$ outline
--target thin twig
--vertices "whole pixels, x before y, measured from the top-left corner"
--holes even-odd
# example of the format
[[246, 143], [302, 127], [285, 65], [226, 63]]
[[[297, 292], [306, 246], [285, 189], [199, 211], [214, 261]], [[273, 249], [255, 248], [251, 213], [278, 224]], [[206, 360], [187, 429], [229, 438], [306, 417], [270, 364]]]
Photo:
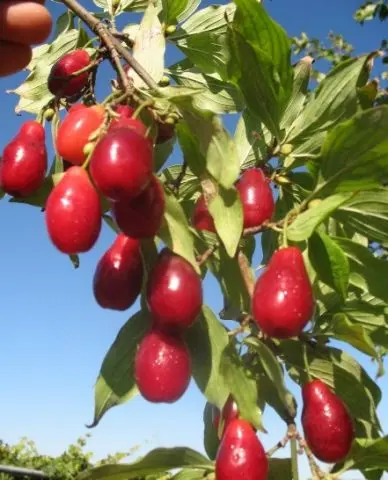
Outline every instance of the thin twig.
[[253, 276], [252, 275], [249, 263], [247, 258], [243, 252], [239, 251], [237, 254], [237, 259], [241, 274], [245, 285], [250, 296], [251, 298], [253, 295], [254, 287], [254, 283], [255, 281]]
[[307, 457], [312, 475], [313, 475], [313, 480], [323, 480], [326, 476], [324, 472], [318, 466], [312, 453], [303, 437], [298, 433], [297, 432], [296, 438], [299, 444], [299, 446], [305, 453]]
[[204, 253], [197, 257], [197, 262], [199, 266], [203, 265], [214, 252], [218, 247], [218, 245], [213, 245], [213, 246], [208, 248]]
[[277, 451], [285, 447], [289, 441], [290, 439], [287, 433], [279, 442], [266, 452], [267, 457], [269, 458], [273, 456]]
[[118, 54], [123, 57], [126, 61], [145, 83], [152, 89], [158, 90], [158, 85], [157, 84], [148, 73], [137, 61], [133, 56], [110, 32], [107, 26], [86, 9], [76, 0], [60, 0], [65, 5], [87, 24], [91, 30], [97, 34], [105, 44], [112, 56], [112, 62], [116, 67], [124, 86], [127, 85], [125, 78], [129, 83], [129, 80], [120, 62], [120, 68], [117, 63], [118, 59]]

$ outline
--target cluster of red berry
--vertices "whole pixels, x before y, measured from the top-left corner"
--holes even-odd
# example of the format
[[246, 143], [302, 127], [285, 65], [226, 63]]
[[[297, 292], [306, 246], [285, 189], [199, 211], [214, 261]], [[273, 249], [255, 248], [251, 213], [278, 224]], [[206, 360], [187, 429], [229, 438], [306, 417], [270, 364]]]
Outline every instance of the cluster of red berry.
[[[45, 214], [48, 233], [54, 245], [63, 253], [76, 254], [88, 251], [93, 247], [100, 233], [102, 213], [99, 192], [110, 202], [112, 214], [121, 232], [99, 262], [94, 275], [94, 295], [100, 307], [126, 311], [135, 301], [143, 286], [143, 265], [140, 246], [140, 239], [154, 237], [161, 227], [165, 207], [164, 190], [153, 170], [153, 143], [144, 124], [133, 116], [133, 109], [127, 105], [117, 105], [115, 116], [108, 121], [102, 105], [88, 106], [77, 104], [72, 107], [59, 127], [56, 142], [56, 150], [69, 166], [58, 183], [50, 193], [45, 206]], [[145, 285], [146, 301], [152, 320], [152, 326], [139, 345], [135, 360], [135, 375], [138, 387], [143, 397], [153, 402], [174, 402], [187, 390], [191, 375], [190, 355], [182, 335], [193, 323], [201, 312], [203, 296], [201, 278], [187, 260], [165, 248], [160, 253]], [[295, 247], [285, 247], [275, 252], [255, 286], [252, 302], [252, 313], [262, 332], [270, 337], [285, 339], [299, 335], [313, 315], [315, 303], [312, 289], [301, 251]], [[318, 459], [329, 462], [339, 461], [348, 453], [354, 436], [352, 421], [342, 401], [319, 380], [306, 383], [303, 389], [304, 406], [302, 420], [307, 442]], [[218, 480], [266, 479], [268, 470], [268, 462], [262, 446], [253, 429], [239, 414], [234, 400], [230, 397], [214, 425], [222, 437], [217, 457], [216, 468]], [[27, 120], [13, 140], [5, 147], [0, 166], [0, 187], [12, 196], [29, 196], [41, 187], [45, 179], [47, 164], [44, 129], [40, 123]], [[273, 217], [275, 204], [269, 180], [261, 169], [253, 168], [244, 172], [236, 184], [243, 208], [243, 229], [257, 228]], [[79, 50], [65, 56], [53, 67], [49, 80], [49, 88], [55, 95], [70, 97], [83, 90], [88, 80], [88, 73], [63, 78], [86, 67], [91, 62], [87, 52]], [[194, 228], [217, 232], [205, 200], [202, 195], [195, 205], [192, 221]]]
[[[313, 380], [304, 385], [302, 392], [303, 399], [302, 424], [306, 440], [311, 451], [319, 460], [329, 463], [335, 463], [343, 460], [350, 450], [354, 437], [354, 430], [352, 420], [343, 402], [320, 380]], [[217, 452], [216, 463], [216, 480], [241, 480], [252, 479], [265, 480], [268, 475], [268, 459], [254, 428], [246, 421], [240, 418], [238, 407], [232, 396], [229, 396], [220, 413], [217, 407], [212, 408], [213, 425], [221, 441]]]

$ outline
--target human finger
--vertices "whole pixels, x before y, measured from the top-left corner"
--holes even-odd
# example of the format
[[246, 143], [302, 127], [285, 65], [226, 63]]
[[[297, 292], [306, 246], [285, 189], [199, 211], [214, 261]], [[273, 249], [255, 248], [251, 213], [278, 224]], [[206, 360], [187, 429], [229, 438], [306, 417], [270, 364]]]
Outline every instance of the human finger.
[[32, 51], [30, 46], [2, 41], [0, 41], [0, 77], [10, 75], [22, 69], [27, 66], [31, 59], [32, 55]]
[[28, 45], [40, 43], [44, 41], [50, 33], [52, 26], [52, 20], [51, 16], [46, 8], [38, 2], [32, 1], [21, 2], [15, 1], [0, 1], [0, 39], [16, 43], [20, 43]]

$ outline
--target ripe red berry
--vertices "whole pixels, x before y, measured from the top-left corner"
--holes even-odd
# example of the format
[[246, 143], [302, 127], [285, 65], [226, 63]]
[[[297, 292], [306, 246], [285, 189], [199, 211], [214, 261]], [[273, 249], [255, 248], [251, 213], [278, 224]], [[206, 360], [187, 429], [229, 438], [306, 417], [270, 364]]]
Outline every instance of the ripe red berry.
[[89, 74], [87, 71], [71, 78], [71, 75], [81, 70], [90, 64], [90, 56], [86, 50], [79, 49], [66, 54], [57, 61], [52, 68], [48, 80], [48, 88], [53, 95], [60, 97], [71, 97], [80, 93], [87, 84]]
[[154, 328], [147, 333], [141, 342], [135, 358], [135, 376], [137, 385], [142, 396], [150, 402], [161, 403], [172, 403], [179, 399], [185, 392], [189, 384], [191, 376], [191, 364], [189, 352], [184, 342], [180, 336], [168, 334], [160, 330]]
[[205, 202], [205, 199], [203, 195], [201, 195], [198, 200], [194, 208], [192, 219], [192, 223], [194, 227], [198, 230], [206, 230], [211, 232], [216, 233], [216, 230], [213, 218], [211, 215]]
[[59, 155], [65, 160], [75, 165], [81, 165], [85, 162], [84, 146], [88, 143], [90, 135], [98, 129], [102, 124], [104, 120], [104, 108], [100, 105], [95, 106], [79, 108], [70, 111], [58, 128], [58, 133], [56, 143], [56, 147]]
[[221, 418], [223, 419], [224, 423], [224, 432], [228, 426], [231, 422], [239, 417], [239, 412], [237, 404], [234, 400], [232, 394], [231, 396], [230, 394], [221, 411]]
[[255, 320], [264, 333], [269, 336], [284, 339], [299, 335], [314, 313], [314, 299], [311, 285], [300, 250], [295, 247], [288, 247], [276, 251], [270, 260], [266, 269], [258, 279], [255, 286], [252, 303], [252, 309]]
[[349, 453], [355, 435], [352, 420], [346, 407], [340, 398], [332, 392], [326, 384], [319, 380], [313, 380], [304, 385], [302, 389], [303, 405], [302, 418], [302, 422], [305, 438], [309, 447], [313, 453], [319, 460], [329, 463], [336, 463], [342, 460]]
[[45, 213], [48, 232], [51, 239], [56, 248], [62, 252], [68, 254], [76, 254], [88, 251], [93, 247], [99, 235], [101, 227], [101, 210], [99, 196], [93, 187], [85, 170], [81, 167], [71, 167], [51, 192], [47, 200]]
[[250, 424], [244, 420], [240, 419], [234, 419], [226, 429], [217, 453], [215, 470], [217, 480], [266, 480], [268, 476], [268, 460], [263, 447], [254, 430]]
[[119, 127], [111, 130], [99, 141], [93, 152], [90, 163], [90, 171], [95, 183], [104, 195], [111, 200], [117, 200], [132, 199], [142, 193], [150, 182], [152, 177], [153, 161], [153, 151], [149, 142], [134, 130], [124, 127]]
[[128, 309], [135, 301], [141, 291], [143, 276], [143, 270], [142, 259], [140, 251], [140, 242], [123, 234], [119, 234], [113, 243], [100, 260], [98, 264], [94, 275], [93, 286], [94, 295], [98, 304], [103, 308], [107, 308], [120, 311]]
[[189, 262], [182, 257], [173, 253], [172, 251], [166, 248], [159, 254], [159, 258], [149, 275], [147, 287], [147, 300], [148, 306], [155, 324], [161, 328], [175, 329], [176, 328], [187, 328], [191, 326], [201, 311], [203, 297], [202, 296], [202, 285], [200, 277]]
[[40, 188], [44, 181], [47, 164], [47, 153], [45, 145], [45, 131], [40, 123], [33, 121], [29, 121], [24, 123], [16, 136], [5, 146], [0, 163], [0, 187], [5, 192], [16, 197], [24, 197], [30, 195]]
[[123, 233], [134, 238], [147, 238], [155, 236], [159, 230], [162, 224], [165, 206], [164, 190], [158, 179], [152, 175], [151, 181], [147, 188], [141, 194], [134, 198], [129, 200], [123, 200], [112, 202], [111, 206], [112, 214], [118, 226]]
[[269, 181], [261, 169], [252, 168], [244, 172], [236, 185], [236, 189], [238, 190], [243, 207], [244, 221], [244, 228], [258, 227], [271, 218], [274, 212], [275, 204]]

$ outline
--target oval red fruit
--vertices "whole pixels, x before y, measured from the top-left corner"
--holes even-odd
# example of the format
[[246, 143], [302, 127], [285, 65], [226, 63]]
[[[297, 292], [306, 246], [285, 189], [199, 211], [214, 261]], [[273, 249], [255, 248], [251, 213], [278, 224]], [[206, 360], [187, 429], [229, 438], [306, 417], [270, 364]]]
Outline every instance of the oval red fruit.
[[60, 125], [58, 129], [58, 133], [56, 143], [58, 154], [64, 159], [74, 165], [81, 165], [85, 162], [84, 148], [91, 134], [97, 130], [102, 124], [104, 120], [104, 108], [99, 105], [91, 107], [79, 108], [68, 113], [64, 120]]
[[119, 127], [111, 130], [100, 140], [95, 148], [91, 158], [90, 167], [90, 171], [94, 181], [103, 194], [111, 200], [131, 199], [139, 195], [147, 186], [152, 178], [153, 158], [153, 151], [149, 142], [135, 131], [129, 128], [123, 127]]
[[60, 181], [51, 192], [47, 200], [45, 214], [47, 227], [50, 238], [57, 249], [66, 254], [76, 254], [88, 251], [93, 247], [99, 235], [101, 227], [101, 210], [99, 197], [89, 179], [88, 175], [82, 167], [76, 167], [72, 166], [64, 175]]
[[294, 246], [275, 251], [265, 270], [258, 279], [255, 286], [252, 303], [252, 309], [254, 317], [258, 325], [264, 333], [271, 337], [284, 339], [299, 335], [314, 313], [314, 299], [311, 285], [300, 250]]
[[313, 380], [304, 385], [302, 389], [303, 404], [302, 419], [303, 428], [306, 441], [312, 452], [319, 460], [329, 463], [337, 463], [347, 456], [351, 448], [355, 435], [352, 420], [345, 405], [339, 397], [332, 392], [326, 384], [319, 380]]
[[30, 195], [40, 188], [44, 181], [47, 167], [47, 153], [44, 141], [45, 139], [45, 133], [43, 128], [39, 123], [32, 121], [27, 121], [21, 128], [18, 134], [5, 146], [0, 163], [0, 187], [5, 192], [16, 197], [25, 197]]
[[90, 57], [87, 51], [82, 49], [78, 49], [64, 55], [54, 64], [50, 72], [48, 80], [48, 88], [53, 95], [60, 97], [71, 97], [80, 93], [87, 84], [89, 72], [87, 71], [73, 77], [71, 75], [81, 70], [90, 64]]
[[111, 203], [112, 214], [118, 226], [123, 233], [134, 238], [147, 238], [155, 236], [159, 230], [162, 224], [165, 206], [164, 190], [158, 179], [153, 175], [150, 183], [143, 193], [131, 200], [123, 200]]
[[216, 233], [216, 230], [213, 218], [211, 215], [205, 202], [205, 199], [203, 195], [201, 195], [195, 205], [192, 217], [192, 223], [194, 227], [198, 230], [206, 230], [211, 232]]
[[122, 234], [119, 234], [111, 246], [105, 253], [98, 263], [94, 276], [93, 283], [93, 289], [95, 298], [98, 304], [103, 308], [122, 311], [128, 309], [135, 301], [141, 291], [143, 276], [143, 267], [139, 240], [133, 239]]
[[135, 376], [137, 385], [142, 396], [150, 402], [161, 403], [172, 403], [179, 399], [185, 392], [189, 384], [191, 376], [191, 363], [188, 349], [181, 337], [169, 334], [154, 328], [147, 333], [141, 342], [135, 358]]
[[188, 261], [166, 248], [159, 255], [158, 260], [151, 271], [149, 275], [147, 286], [147, 300], [148, 306], [155, 324], [159, 327], [172, 329], [179, 328], [187, 328], [191, 326], [201, 311], [203, 297], [202, 296], [202, 285], [200, 277]]
[[217, 480], [266, 480], [268, 476], [268, 460], [266, 454], [262, 445], [251, 425], [243, 419], [237, 419], [232, 421], [226, 429], [217, 453], [215, 469]]
[[274, 212], [275, 206], [274, 198], [270, 186], [269, 181], [262, 170], [253, 168], [244, 172], [236, 184], [236, 189], [238, 190], [243, 208], [244, 220], [244, 228], [249, 228], [258, 227], [271, 218]]
[[237, 404], [234, 400], [232, 394], [231, 396], [230, 394], [221, 411], [221, 418], [223, 419], [224, 423], [224, 432], [228, 426], [231, 422], [239, 417], [239, 412]]

